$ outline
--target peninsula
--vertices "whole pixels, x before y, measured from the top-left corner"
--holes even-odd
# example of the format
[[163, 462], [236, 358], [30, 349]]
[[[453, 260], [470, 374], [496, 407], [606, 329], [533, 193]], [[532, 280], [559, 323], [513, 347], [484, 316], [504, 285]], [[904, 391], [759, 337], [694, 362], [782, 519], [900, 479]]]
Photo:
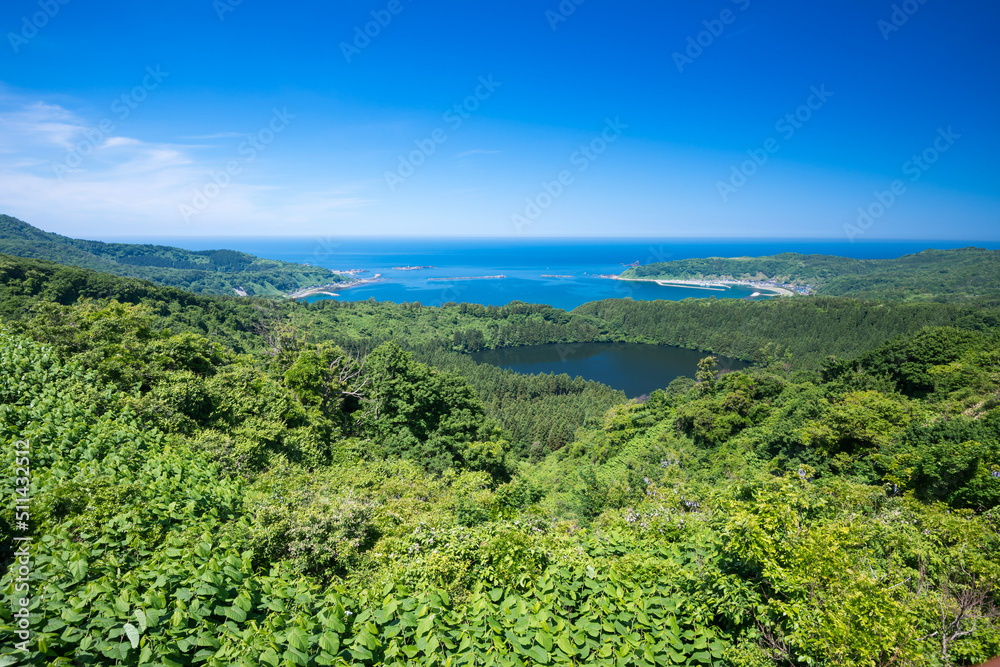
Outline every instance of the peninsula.
[[748, 285], [757, 288], [804, 295], [844, 296], [912, 301], [959, 301], [986, 296], [1000, 296], [1000, 251], [974, 247], [955, 249], [933, 249], [892, 259], [860, 259], [825, 255], [790, 253], [758, 257], [711, 257], [668, 261], [630, 268], [622, 272], [618, 279], [665, 281], [673, 285], [709, 283]]
[[41, 259], [129, 278], [147, 280], [158, 285], [183, 289], [194, 293], [279, 298], [291, 291], [324, 282], [339, 283], [351, 279], [334, 274], [325, 268], [262, 258], [248, 253], [226, 249], [194, 251], [172, 246], [125, 243], [111, 243], [73, 238], [45, 231], [9, 215], [0, 215], [0, 253], [19, 257]]

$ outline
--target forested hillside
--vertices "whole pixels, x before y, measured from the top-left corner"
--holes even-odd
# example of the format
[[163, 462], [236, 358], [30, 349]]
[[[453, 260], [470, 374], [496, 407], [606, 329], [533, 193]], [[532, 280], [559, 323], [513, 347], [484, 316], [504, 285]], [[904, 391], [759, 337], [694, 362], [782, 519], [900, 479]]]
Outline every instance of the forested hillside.
[[142, 278], [166, 286], [172, 286], [199, 293], [231, 295], [238, 289], [249, 295], [281, 296], [302, 288], [340, 282], [346, 279], [322, 268], [259, 258], [249, 254], [230, 250], [190, 251], [174, 247], [143, 244], [108, 243], [75, 239], [43, 231], [11, 216], [0, 215], [0, 253], [29, 258], [37, 258], [126, 277]]
[[630, 268], [621, 274], [623, 278], [658, 279], [696, 279], [763, 280], [812, 286], [819, 294], [900, 301], [959, 301], [983, 296], [1000, 297], [1000, 252], [972, 247], [954, 250], [929, 250], [895, 259], [867, 260], [831, 256], [788, 253], [765, 257], [713, 258], [678, 260]]
[[[0, 664], [197, 665], [970, 665], [1000, 653], [1000, 339], [993, 304], [900, 304], [829, 298], [773, 301], [600, 302], [571, 313], [521, 303], [494, 310], [468, 305], [304, 304], [206, 296], [33, 260], [3, 258], [0, 267], [0, 424], [12, 471], [17, 450], [21, 472], [3, 477], [6, 497], [31, 497], [29, 517], [18, 519], [11, 501], [0, 515], [4, 599], [0, 607]], [[748, 372], [720, 374], [707, 352], [696, 378], [678, 380], [644, 400], [627, 402], [606, 387], [549, 376], [526, 379], [475, 365], [462, 354], [479, 331], [482, 346], [580, 338], [666, 342], [682, 335], [691, 347], [765, 348]], [[544, 427], [536, 409], [578, 420], [565, 442], [529, 443]], [[16, 537], [32, 536], [28, 574], [11, 566]], [[18, 626], [24, 583], [29, 586], [28, 631]]]
[[47, 301], [70, 305], [80, 298], [113, 298], [122, 302], [147, 305], [157, 316], [155, 326], [210, 336], [240, 352], [261, 352], [304, 342], [334, 341], [358, 358], [384, 342], [394, 340], [422, 361], [463, 374], [482, 398], [491, 416], [499, 420], [510, 433], [513, 450], [534, 455], [563, 447], [585, 421], [624, 399], [622, 394], [592, 382], [581, 382], [567, 376], [528, 378], [473, 361], [460, 352], [528, 344], [626, 341], [681, 346], [766, 364], [779, 360], [793, 370], [818, 370], [828, 356], [851, 357], [867, 352], [893, 337], [914, 332], [927, 325], [953, 325], [978, 331], [998, 325], [1000, 309], [992, 300], [979, 300], [973, 304], [900, 304], [829, 298], [756, 302], [738, 300], [692, 299], [679, 302], [612, 300], [587, 304], [570, 313], [547, 306], [515, 303], [502, 307], [455, 303], [432, 309], [421, 305], [323, 300], [310, 305], [266, 300], [210, 297], [37, 260], [0, 257], [0, 316], [15, 320], [35, 316], [39, 326], [48, 326], [51, 317], [38, 304]]
[[797, 369], [818, 369], [827, 356], [852, 356], [872, 349], [896, 335], [914, 332], [927, 325], [956, 325], [972, 329], [994, 327], [1000, 320], [1000, 299], [978, 299], [972, 302], [949, 304], [904, 303], [823, 297], [761, 301], [726, 299], [686, 299], [682, 301], [639, 301], [615, 299], [587, 303], [568, 313], [548, 306], [515, 302], [502, 307], [450, 303], [436, 309], [414, 304], [320, 301], [305, 309], [290, 311], [294, 322], [318, 336], [378, 340], [401, 339], [412, 345], [467, 351], [534, 344], [618, 341], [680, 346], [761, 363], [788, 352]]

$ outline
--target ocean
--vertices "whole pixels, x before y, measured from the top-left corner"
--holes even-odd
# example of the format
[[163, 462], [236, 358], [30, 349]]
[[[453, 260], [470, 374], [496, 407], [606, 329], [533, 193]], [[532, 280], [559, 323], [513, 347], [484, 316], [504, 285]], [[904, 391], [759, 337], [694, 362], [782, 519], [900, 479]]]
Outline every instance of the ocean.
[[[590, 301], [611, 298], [678, 300], [691, 297], [747, 298], [753, 289], [737, 287], [722, 291], [668, 287], [647, 283], [626, 282], [597, 277], [603, 274], [618, 274], [635, 261], [641, 264], [689, 258], [717, 256], [725, 257], [770, 255], [785, 252], [836, 255], [859, 258], [893, 258], [931, 248], [954, 248], [970, 246], [1000, 248], [999, 242], [916, 241], [888, 241], [868, 240], [852, 243], [843, 240], [787, 239], [482, 239], [366, 238], [329, 236], [317, 238], [120, 238], [115, 241], [171, 245], [194, 250], [227, 248], [251, 253], [260, 257], [314, 265], [332, 269], [365, 271], [357, 276], [366, 279], [381, 273], [382, 281], [339, 291], [337, 299], [419, 302], [430, 307], [453, 301], [502, 306], [512, 301], [547, 304], [568, 310]], [[434, 267], [408, 271], [397, 268], [409, 266]], [[479, 278], [470, 280], [452, 280], [456, 278]]]

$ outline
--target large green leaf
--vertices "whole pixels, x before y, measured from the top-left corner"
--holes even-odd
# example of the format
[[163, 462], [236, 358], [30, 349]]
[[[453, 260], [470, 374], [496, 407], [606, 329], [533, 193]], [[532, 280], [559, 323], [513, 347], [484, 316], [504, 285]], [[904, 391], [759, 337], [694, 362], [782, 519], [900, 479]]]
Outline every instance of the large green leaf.
[[126, 623], [123, 628], [125, 633], [131, 644], [132, 648], [138, 648], [140, 637], [140, 632], [132, 623]]
[[537, 646], [531, 646], [524, 652], [536, 662], [540, 664], [548, 664], [550, 660], [549, 653], [541, 647]]
[[335, 656], [340, 650], [340, 639], [338, 635], [330, 632], [324, 632], [320, 637], [318, 643], [321, 649]]
[[88, 563], [86, 559], [80, 558], [70, 562], [68, 569], [73, 578], [74, 582], [82, 580], [86, 575], [88, 571]]

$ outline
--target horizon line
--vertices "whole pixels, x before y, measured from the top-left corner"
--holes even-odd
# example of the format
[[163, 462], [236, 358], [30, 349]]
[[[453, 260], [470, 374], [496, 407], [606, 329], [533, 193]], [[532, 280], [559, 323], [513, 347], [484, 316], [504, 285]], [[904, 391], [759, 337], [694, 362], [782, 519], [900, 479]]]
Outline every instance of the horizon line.
[[[1000, 244], [1000, 238], [904, 238], [894, 237], [868, 238], [856, 241], [840, 237], [803, 237], [781, 236], [768, 237], [762, 236], [747, 237], [725, 236], [554, 236], [521, 237], [515, 236], [411, 235], [357, 235], [311, 234], [281, 236], [273, 235], [179, 235], [164, 234], [155, 236], [147, 235], [110, 235], [101, 237], [106, 239], [193, 240], [199, 239], [210, 240], [236, 239], [273, 240], [312, 240], [335, 237], [347, 240], [455, 240], [482, 241], [577, 241], [638, 240], [705, 241], [765, 241], [830, 242], [860, 244], [875, 242], [930, 243], [985, 243]], [[96, 238], [84, 240], [102, 240]]]

